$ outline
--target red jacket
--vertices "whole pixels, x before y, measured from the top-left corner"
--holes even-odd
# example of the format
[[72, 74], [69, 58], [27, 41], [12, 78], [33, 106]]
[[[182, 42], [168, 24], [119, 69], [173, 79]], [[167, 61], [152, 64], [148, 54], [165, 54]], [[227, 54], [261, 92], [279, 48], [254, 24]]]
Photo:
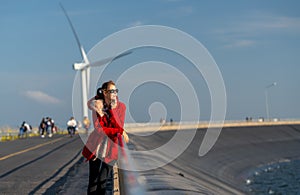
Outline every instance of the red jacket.
[[118, 140], [118, 134], [122, 135], [123, 131], [125, 115], [126, 107], [124, 103], [118, 101], [117, 107], [113, 109], [108, 110], [108, 115], [104, 114], [101, 118], [97, 113], [97, 117], [94, 117], [94, 131], [90, 134], [86, 143], [82, 151], [82, 155], [88, 160], [94, 159], [96, 157], [97, 149], [100, 143], [100, 150], [102, 150], [104, 146], [104, 141], [107, 137], [107, 146], [104, 158], [98, 157], [102, 160], [107, 163], [118, 159], [118, 149], [119, 145]]

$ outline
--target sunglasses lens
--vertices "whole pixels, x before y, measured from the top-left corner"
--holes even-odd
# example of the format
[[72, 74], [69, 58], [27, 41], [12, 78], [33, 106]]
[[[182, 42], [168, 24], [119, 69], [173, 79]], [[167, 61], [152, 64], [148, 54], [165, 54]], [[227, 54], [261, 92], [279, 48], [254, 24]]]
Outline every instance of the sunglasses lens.
[[117, 89], [112, 89], [110, 90], [107, 91], [111, 94], [114, 93], [118, 93], [119, 90]]

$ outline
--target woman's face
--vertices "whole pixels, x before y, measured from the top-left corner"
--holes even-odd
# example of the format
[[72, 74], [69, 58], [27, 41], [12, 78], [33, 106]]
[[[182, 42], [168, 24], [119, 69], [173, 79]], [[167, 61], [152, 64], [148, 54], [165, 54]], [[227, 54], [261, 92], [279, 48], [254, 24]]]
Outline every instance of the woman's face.
[[118, 90], [115, 85], [109, 85], [106, 91], [105, 90], [105, 95], [107, 99], [107, 100], [112, 101], [112, 100], [115, 101], [117, 100]]

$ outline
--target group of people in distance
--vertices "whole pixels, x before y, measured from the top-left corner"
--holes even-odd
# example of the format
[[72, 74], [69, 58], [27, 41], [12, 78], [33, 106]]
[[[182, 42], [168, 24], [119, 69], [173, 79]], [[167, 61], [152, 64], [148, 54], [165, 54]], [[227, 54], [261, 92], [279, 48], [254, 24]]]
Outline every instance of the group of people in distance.
[[57, 127], [56, 127], [53, 119], [49, 117], [45, 117], [47, 118], [42, 118], [42, 119], [39, 126], [39, 132], [42, 138], [45, 138], [45, 134], [47, 134], [50, 139], [53, 135], [53, 133], [57, 132]]
[[[44, 119], [43, 117], [39, 125], [38, 129], [40, 134], [42, 138], [45, 138], [45, 134], [46, 135], [51, 138], [54, 135], [52, 134], [57, 132], [57, 127], [56, 127], [53, 119], [49, 117], [45, 117]], [[28, 123], [25, 121], [23, 121], [19, 129], [19, 135], [17, 135], [21, 138], [23, 138], [27, 136], [27, 132], [28, 133], [32, 132], [32, 126]]]
[[[50, 139], [52, 137], [54, 133], [57, 133], [57, 127], [55, 124], [53, 119], [49, 117], [43, 117], [39, 125], [38, 129], [39, 135], [40, 133], [41, 138], [45, 138], [46, 134]], [[72, 137], [75, 133], [78, 128], [78, 124], [74, 117], [72, 117], [68, 120], [67, 125], [68, 134]], [[23, 138], [27, 136], [27, 133], [30, 133], [32, 130], [32, 126], [26, 122], [24, 120], [19, 129], [19, 135], [18, 133], [19, 138]], [[88, 132], [88, 130], [90, 127], [90, 122], [88, 118], [86, 116], [83, 121], [86, 132]]]

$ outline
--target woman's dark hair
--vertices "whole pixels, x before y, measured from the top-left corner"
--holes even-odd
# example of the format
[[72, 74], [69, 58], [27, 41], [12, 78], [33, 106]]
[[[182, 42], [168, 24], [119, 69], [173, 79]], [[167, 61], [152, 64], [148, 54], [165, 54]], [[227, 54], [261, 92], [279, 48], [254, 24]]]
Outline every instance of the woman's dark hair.
[[112, 85], [116, 85], [115, 84], [111, 79], [110, 81], [108, 81], [104, 83], [103, 83], [101, 88], [104, 90], [105, 90], [109, 87], [108, 86]]
[[100, 87], [99, 89], [98, 87], [95, 98], [96, 100], [100, 99], [104, 100], [104, 96], [102, 91], [102, 87]]
[[95, 98], [96, 100], [99, 99], [104, 99], [103, 90], [106, 90], [107, 89], [109, 85], [115, 85], [115, 83], [111, 80], [109, 81], [108, 81], [102, 84], [102, 87], [98, 88], [96, 94]]

